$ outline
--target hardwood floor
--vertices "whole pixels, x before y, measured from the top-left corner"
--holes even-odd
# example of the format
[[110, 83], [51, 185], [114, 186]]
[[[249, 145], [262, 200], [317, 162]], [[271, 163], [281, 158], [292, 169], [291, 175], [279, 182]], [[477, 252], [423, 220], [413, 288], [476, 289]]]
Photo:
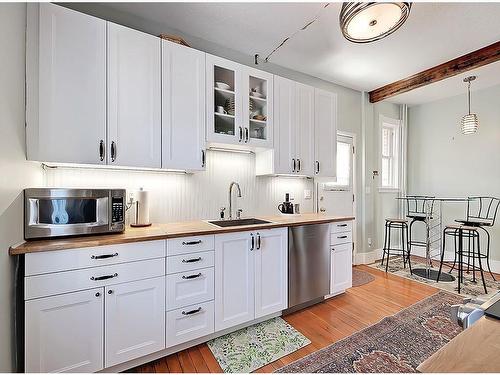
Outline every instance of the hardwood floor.
[[[283, 318], [311, 340], [311, 344], [272, 363], [255, 371], [258, 372], [272, 372], [281, 367], [350, 335], [431, 295], [437, 292], [436, 288], [393, 275], [363, 265], [356, 268], [370, 273], [375, 276], [375, 280], [365, 285], [349, 289], [346, 293], [329, 299], [321, 303], [289, 315]], [[202, 344], [136, 368], [131, 372], [201, 372], [205, 373], [223, 372], [206, 344]]]

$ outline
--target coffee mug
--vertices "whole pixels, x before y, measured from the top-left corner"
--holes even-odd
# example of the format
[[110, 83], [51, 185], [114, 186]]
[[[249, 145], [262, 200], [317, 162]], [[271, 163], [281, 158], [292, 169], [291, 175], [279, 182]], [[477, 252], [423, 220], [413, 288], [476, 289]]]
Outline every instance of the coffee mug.
[[226, 109], [225, 111], [224, 107], [219, 105], [219, 106], [216, 107], [216, 112], [222, 114], [227, 114]]

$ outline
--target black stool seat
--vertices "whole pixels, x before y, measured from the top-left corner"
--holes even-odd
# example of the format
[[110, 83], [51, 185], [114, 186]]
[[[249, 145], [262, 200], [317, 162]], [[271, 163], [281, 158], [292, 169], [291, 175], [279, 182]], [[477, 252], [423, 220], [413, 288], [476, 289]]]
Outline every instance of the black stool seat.
[[404, 219], [396, 218], [385, 218], [386, 222], [397, 223], [408, 223], [408, 220]]
[[[427, 215], [425, 214], [410, 214], [412, 215], [407, 215], [407, 217], [415, 221], [425, 221], [427, 219]], [[429, 219], [433, 219], [432, 215], [431, 217], [430, 215]]]
[[463, 220], [455, 220], [455, 222], [463, 224], [463, 225], [476, 227], [483, 226], [492, 226], [492, 224], [491, 222], [481, 221], [475, 221], [470, 220], [470, 221], [461, 219]]

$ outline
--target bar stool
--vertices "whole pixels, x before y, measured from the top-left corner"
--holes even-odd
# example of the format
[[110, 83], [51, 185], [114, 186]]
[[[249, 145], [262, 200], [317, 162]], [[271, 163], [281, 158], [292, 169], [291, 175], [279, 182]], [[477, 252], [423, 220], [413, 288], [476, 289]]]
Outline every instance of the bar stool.
[[[467, 269], [472, 266], [473, 276], [473, 282], [476, 282], [475, 275], [476, 270], [480, 271], [483, 285], [485, 293], [487, 294], [487, 289], [482, 266], [482, 259], [486, 259], [486, 254], [482, 254], [480, 248], [480, 239], [478, 227], [470, 226], [459, 224], [446, 225], [443, 234], [443, 245], [440, 262], [440, 266], [436, 281], [439, 280], [442, 270], [446, 245], [446, 237], [453, 236], [455, 241], [455, 259], [453, 267], [454, 267], [458, 256], [458, 274], [457, 279], [458, 293], [460, 293], [460, 286], [464, 281], [464, 254], [463, 243], [464, 239], [468, 239], [467, 260]], [[478, 266], [476, 266], [475, 260], [478, 259]], [[472, 249], [470, 247], [471, 241], [472, 239]], [[472, 258], [472, 265], [470, 265], [470, 261]]]
[[[479, 228], [486, 233], [487, 239], [486, 253], [485, 256], [488, 270], [493, 280], [496, 280], [493, 273], [492, 273], [489, 261], [490, 255], [490, 233], [486, 228], [494, 226], [500, 203], [500, 199], [493, 197], [469, 197], [467, 203], [466, 219], [458, 220], [454, 220], [457, 222], [467, 226]], [[456, 261], [456, 257], [452, 268], [453, 269]]]
[[[386, 270], [385, 268], [386, 273], [388, 271], [389, 259], [391, 255], [402, 255], [404, 268], [406, 268], [406, 262], [408, 262], [410, 273], [412, 273], [411, 263], [410, 258], [410, 250], [408, 240], [408, 221], [405, 219], [399, 219], [387, 218], [385, 222], [385, 232], [384, 241], [383, 256], [381, 264], [383, 267], [385, 257], [387, 254]], [[401, 230], [401, 248], [391, 248], [391, 233], [392, 229]], [[406, 235], [406, 241], [404, 240]], [[406, 244], [406, 250], [405, 247], [405, 242]]]
[[433, 214], [435, 197], [434, 196], [420, 195], [409, 195], [406, 200], [407, 204], [407, 218], [411, 219], [409, 227], [409, 250], [413, 246], [417, 246], [427, 248], [427, 241], [416, 241], [411, 239], [413, 235], [412, 230], [414, 223], [418, 222], [423, 223], [426, 227], [426, 231], [429, 231], [428, 223], [427, 222], [427, 218], [432, 219]]

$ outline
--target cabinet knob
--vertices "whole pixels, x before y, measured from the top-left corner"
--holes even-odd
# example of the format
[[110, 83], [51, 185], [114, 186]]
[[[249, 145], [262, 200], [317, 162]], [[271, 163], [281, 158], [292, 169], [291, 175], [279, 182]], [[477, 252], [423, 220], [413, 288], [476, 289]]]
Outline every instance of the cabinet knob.
[[112, 294], [113, 292], [114, 291], [110, 289], [109, 291], [108, 289], [108, 294]]
[[95, 295], [97, 297], [101, 296], [100, 295], [100, 292], [96, 292]]

